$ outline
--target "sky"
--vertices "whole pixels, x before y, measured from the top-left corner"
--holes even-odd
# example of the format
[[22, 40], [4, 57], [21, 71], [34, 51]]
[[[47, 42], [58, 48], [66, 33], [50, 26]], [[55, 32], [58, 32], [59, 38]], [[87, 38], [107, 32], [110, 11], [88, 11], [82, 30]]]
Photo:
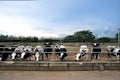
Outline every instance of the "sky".
[[56, 38], [63, 37], [69, 35], [73, 35], [75, 31], [90, 30], [95, 36], [100, 37], [114, 37], [120, 27], [120, 0], [25, 0], [27, 1], [22, 0], [18, 1], [13, 0], [9, 0], [3, 1], [5, 0], [0, 0], [0, 34], [18, 36], [26, 36], [24, 37], [31, 36], [35, 36], [40, 38], [43, 37], [49, 38], [50, 37]]

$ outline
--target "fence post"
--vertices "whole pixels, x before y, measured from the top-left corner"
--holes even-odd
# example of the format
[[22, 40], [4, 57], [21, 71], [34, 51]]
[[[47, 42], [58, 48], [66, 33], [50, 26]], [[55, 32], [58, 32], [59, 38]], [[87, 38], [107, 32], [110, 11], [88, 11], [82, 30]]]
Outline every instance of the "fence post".
[[118, 45], [120, 48], [120, 27], [118, 30]]

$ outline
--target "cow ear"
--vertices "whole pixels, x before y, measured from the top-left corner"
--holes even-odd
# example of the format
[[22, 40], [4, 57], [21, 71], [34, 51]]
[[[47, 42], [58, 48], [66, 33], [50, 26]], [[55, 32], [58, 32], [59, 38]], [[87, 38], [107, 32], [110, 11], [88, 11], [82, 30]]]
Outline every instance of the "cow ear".
[[101, 44], [97, 43], [98, 46]]
[[53, 45], [52, 41], [51, 43], [50, 41], [50, 45]]

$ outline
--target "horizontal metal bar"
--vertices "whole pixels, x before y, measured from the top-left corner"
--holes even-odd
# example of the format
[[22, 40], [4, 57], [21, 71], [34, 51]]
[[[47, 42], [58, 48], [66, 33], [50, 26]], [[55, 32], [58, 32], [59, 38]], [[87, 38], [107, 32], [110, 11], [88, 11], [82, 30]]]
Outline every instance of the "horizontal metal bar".
[[24, 63], [22, 64], [31, 63], [35, 64], [40, 63], [46, 63], [44, 64], [49, 63], [81, 63], [79, 64], [86, 63], [106, 63], [106, 62], [109, 63], [120, 63], [120, 62], [116, 61], [112, 60], [114, 61], [108, 61], [110, 62], [106, 61], [91, 61], [91, 60], [88, 62], [88, 60], [84, 61], [80, 61], [72, 60], [66, 61], [68, 60], [64, 61], [0, 61], [0, 63], [22, 63], [20, 64]]
[[[67, 47], [67, 46], [64, 48], [81, 48], [79, 47], [69, 47], [71, 46]], [[106, 47], [93, 47], [96, 48], [103, 48], [107, 49], [107, 45]], [[17, 48], [15, 47], [0, 47], [1, 48]], [[40, 46], [43, 48], [56, 48], [54, 47], [44, 47]], [[33, 48], [37, 48], [35, 47], [30, 47]], [[90, 48], [94, 48], [92, 47], [87, 47]], [[24, 48], [26, 48], [25, 46]]]
[[[2, 53], [7, 53], [5, 54], [9, 53], [13, 53], [15, 51], [0, 51], [0, 55]], [[115, 53], [113, 52], [106, 52], [102, 51], [104, 52], [87, 52], [90, 53], [105, 53], [103, 54], [110, 53]], [[69, 51], [67, 52], [63, 52], [66, 53], [79, 53], [79, 51], [75, 52], [73, 51]], [[61, 53], [59, 52], [42, 52], [45, 53]], [[33, 53], [35, 52], [30, 52]], [[119, 51], [118, 53], [120, 53]]]

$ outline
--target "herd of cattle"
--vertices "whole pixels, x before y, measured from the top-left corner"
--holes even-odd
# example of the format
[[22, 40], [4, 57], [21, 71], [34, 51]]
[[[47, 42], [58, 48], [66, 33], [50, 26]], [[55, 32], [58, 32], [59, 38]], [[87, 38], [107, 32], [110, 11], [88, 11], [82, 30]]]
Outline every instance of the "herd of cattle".
[[[35, 55], [34, 56], [34, 60], [38, 61], [42, 60], [40, 61], [44, 60], [48, 60], [50, 59], [50, 55], [52, 55], [53, 50], [51, 46], [51, 44], [52, 43], [48, 42], [44, 44], [46, 45], [43, 47], [39, 45], [37, 46], [33, 49], [33, 47], [31, 46], [26, 46], [20, 45], [22, 46], [14, 45], [7, 47], [3, 45], [0, 45], [0, 61], [5, 61], [9, 59], [7, 58], [9, 58], [14, 61], [14, 60], [18, 60], [16, 59], [20, 58], [20, 60], [24, 60], [29, 59], [30, 61], [31, 56]], [[65, 57], [69, 56], [68, 55], [67, 50], [65, 46], [61, 44], [60, 46], [60, 44], [56, 44], [54, 49], [56, 56], [57, 59], [63, 61], [61, 60], [65, 60]], [[81, 44], [80, 49], [77, 54], [76, 52], [75, 54], [76, 57], [75, 60], [79, 61], [83, 59], [88, 57], [89, 49], [87, 46], [88, 45], [82, 45]], [[110, 46], [107, 46], [106, 48], [108, 52], [108, 54], [107, 52], [109, 58], [112, 58], [112, 56], [116, 56], [117, 59], [120, 60], [120, 47], [112, 46], [108, 45]], [[91, 52], [91, 60], [95, 59], [99, 59], [100, 58], [101, 48], [99, 47], [99, 43], [94, 43], [90, 45], [92, 45], [92, 46], [90, 54]]]

